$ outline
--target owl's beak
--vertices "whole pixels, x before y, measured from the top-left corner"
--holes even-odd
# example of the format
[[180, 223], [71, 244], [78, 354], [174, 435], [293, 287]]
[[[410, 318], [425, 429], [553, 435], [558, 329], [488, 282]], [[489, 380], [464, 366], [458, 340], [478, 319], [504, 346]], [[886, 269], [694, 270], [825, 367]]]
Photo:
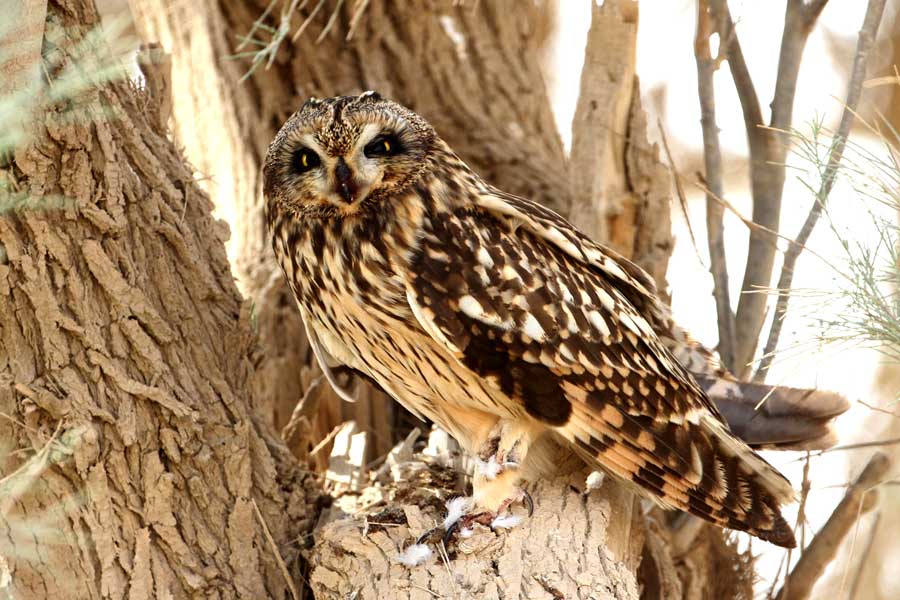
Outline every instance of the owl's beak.
[[353, 202], [358, 190], [353, 174], [347, 164], [342, 157], [339, 157], [335, 169], [335, 192], [348, 204]]

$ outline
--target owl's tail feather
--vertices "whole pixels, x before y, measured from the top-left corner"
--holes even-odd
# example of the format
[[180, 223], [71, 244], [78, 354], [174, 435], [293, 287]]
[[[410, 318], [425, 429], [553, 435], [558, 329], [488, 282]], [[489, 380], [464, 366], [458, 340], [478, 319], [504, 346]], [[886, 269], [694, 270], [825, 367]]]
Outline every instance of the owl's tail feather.
[[734, 434], [752, 447], [759, 449], [798, 450], [822, 450], [833, 446], [838, 439], [833, 425], [835, 418], [849, 409], [849, 401], [838, 393], [821, 390], [811, 390], [736, 381], [729, 378], [699, 376], [697, 380], [717, 406]]
[[783, 547], [794, 547], [796, 543], [792, 530], [780, 512], [780, 505], [794, 500], [795, 494], [789, 482], [745, 444], [730, 434], [721, 422], [712, 415], [701, 416], [699, 421], [663, 422], [649, 420], [623, 426], [620, 414], [627, 422], [635, 418], [607, 409], [599, 414], [576, 411], [562, 435], [573, 434], [570, 439], [579, 454], [592, 466], [598, 466], [632, 484], [663, 507], [682, 510], [723, 527], [744, 531]]
[[718, 407], [734, 433], [755, 448], [786, 450], [821, 450], [833, 446], [838, 440], [833, 427], [833, 420], [850, 408], [846, 398], [833, 392], [766, 385], [739, 381], [720, 364], [716, 354], [698, 342], [672, 319], [670, 309], [665, 304], [658, 304], [654, 326], [662, 342], [694, 377]]

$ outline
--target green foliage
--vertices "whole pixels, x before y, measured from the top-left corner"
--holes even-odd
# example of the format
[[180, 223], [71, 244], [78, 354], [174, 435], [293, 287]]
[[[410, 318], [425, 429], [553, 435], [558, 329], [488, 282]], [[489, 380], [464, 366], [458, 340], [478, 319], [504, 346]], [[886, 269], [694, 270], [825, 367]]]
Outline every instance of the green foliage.
[[[826, 262], [835, 274], [838, 285], [835, 291], [807, 293], [804, 312], [811, 315], [817, 312], [816, 299], [828, 305], [827, 317], [813, 317], [819, 327], [819, 342], [876, 348], [891, 360], [900, 360], [900, 165], [897, 154], [900, 135], [885, 119], [879, 119], [884, 128], [868, 125], [878, 143], [877, 148], [850, 139], [837, 176], [847, 182], [854, 193], [843, 198], [835, 198], [824, 207], [823, 218], [839, 242], [843, 254], [833, 263]], [[811, 168], [800, 172], [799, 178], [814, 196], [818, 193], [819, 183], [825, 174], [829, 151], [836, 139], [818, 123], [813, 123], [809, 133], [793, 132], [797, 152]], [[871, 223], [871, 236], [850, 235], [852, 224], [842, 223], [835, 202], [852, 202], [867, 223]]]

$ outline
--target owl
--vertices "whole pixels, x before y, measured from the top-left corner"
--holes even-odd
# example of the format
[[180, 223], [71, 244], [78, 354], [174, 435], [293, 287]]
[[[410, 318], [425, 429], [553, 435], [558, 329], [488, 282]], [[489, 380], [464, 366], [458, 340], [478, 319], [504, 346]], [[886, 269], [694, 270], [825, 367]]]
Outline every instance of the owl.
[[361, 95], [308, 100], [285, 124], [269, 147], [264, 167], [265, 212], [274, 252], [295, 296], [315, 354], [332, 383], [331, 368], [343, 364], [369, 377], [410, 411], [441, 426], [481, 462], [473, 481], [474, 510], [493, 515], [521, 498], [524, 483], [552, 475], [557, 467], [552, 448], [567, 448], [591, 467], [611, 474], [663, 507], [685, 511], [720, 526], [744, 531], [779, 545], [792, 548], [796, 542], [779, 506], [794, 499], [794, 488], [781, 474], [733, 434], [714, 403], [681, 361], [699, 360], [708, 367], [711, 356], [691, 350], [676, 356], [686, 337], [672, 321], [649, 276], [635, 264], [583, 234], [559, 215], [536, 203], [492, 187], [471, 170], [418, 114], [371, 91]]

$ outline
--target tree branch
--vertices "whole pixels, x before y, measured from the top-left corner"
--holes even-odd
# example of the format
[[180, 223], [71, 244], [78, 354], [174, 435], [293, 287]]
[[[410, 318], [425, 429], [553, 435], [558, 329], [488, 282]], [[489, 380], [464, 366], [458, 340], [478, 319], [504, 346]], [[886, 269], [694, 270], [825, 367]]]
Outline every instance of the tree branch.
[[787, 153], [787, 132], [790, 128], [798, 74], [804, 47], [818, 12], [804, 6], [803, 0], [789, 0], [786, 11], [770, 127], [765, 129], [758, 99], [744, 59], [727, 4], [724, 0], [715, 0], [712, 4], [723, 46], [743, 109], [750, 156], [750, 169], [753, 204], [752, 220], [765, 228], [751, 232], [742, 288], [743, 293], [739, 301], [736, 319], [735, 373], [742, 377], [748, 374], [765, 316], [767, 298], [764, 294], [752, 293], [770, 286], [776, 250], [776, 237], [765, 230], [777, 231], [779, 227], [782, 194], [785, 177], [785, 161]]
[[812, 0], [805, 8], [805, 15], [808, 21], [812, 23], [816, 21], [828, 2], [828, 0]]
[[716, 23], [721, 42], [721, 52], [726, 56], [740, 101], [748, 134], [751, 138], [760, 135], [761, 127], [764, 123], [757, 93], [748, 69], [726, 0], [711, 0], [710, 5], [711, 13]]
[[872, 509], [877, 504], [878, 494], [874, 488], [881, 484], [892, 466], [892, 462], [886, 454], [877, 451], [871, 458], [857, 479], [848, 489], [845, 495], [821, 530], [816, 535], [805, 550], [777, 596], [778, 600], [802, 600], [809, 597], [811, 591], [829, 563], [833, 560], [842, 541], [861, 516]]
[[718, 127], [716, 123], [713, 76], [719, 62], [711, 56], [709, 39], [714, 30], [710, 13], [709, 0], [699, 0], [694, 48], [698, 74], [698, 85], [704, 146], [704, 166], [706, 183], [709, 189], [706, 195], [706, 215], [710, 261], [710, 271], [713, 277], [719, 337], [718, 351], [724, 366], [730, 370], [734, 371], [735, 329], [735, 318], [732, 311], [728, 283], [727, 261], [725, 255], [723, 217], [725, 208], [715, 199], [723, 196], [722, 163]]
[[784, 257], [784, 262], [777, 285], [778, 295], [775, 315], [769, 333], [760, 365], [754, 377], [755, 381], [763, 381], [774, 357], [788, 306], [793, 276], [797, 261], [823, 210], [833, 185], [855, 117], [866, 73], [868, 57], [874, 43], [885, 5], [885, 0], [870, 0], [867, 9], [862, 27], [859, 32], [857, 47], [843, 111], [838, 129], [835, 135], [822, 181], [814, 203], [795, 240], [790, 243]]

